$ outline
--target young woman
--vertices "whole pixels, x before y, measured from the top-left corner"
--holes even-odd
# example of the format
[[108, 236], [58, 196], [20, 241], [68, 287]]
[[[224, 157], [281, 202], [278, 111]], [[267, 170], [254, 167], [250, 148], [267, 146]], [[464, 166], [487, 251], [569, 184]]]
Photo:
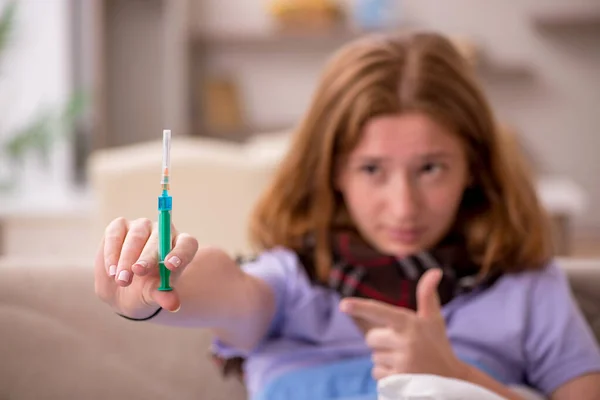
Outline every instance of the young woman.
[[157, 232], [150, 221], [117, 219], [108, 226], [96, 262], [96, 292], [122, 316], [165, 324], [205, 327], [215, 330], [215, 350], [220, 357], [244, 357], [244, 378], [252, 399], [292, 399], [375, 398], [377, 380], [394, 374], [425, 373], [470, 381], [509, 399], [522, 398], [509, 388], [513, 385], [528, 385], [554, 400], [600, 398], [600, 357], [598, 346], [572, 298], [566, 277], [551, 260], [544, 214], [517, 155], [506, 150], [486, 100], [466, 62], [447, 39], [433, 32], [408, 35], [371, 35], [341, 48], [326, 67], [311, 105], [276, 176], [256, 208], [250, 226], [252, 240], [260, 250], [258, 258], [239, 267], [225, 252], [214, 248], [201, 248], [191, 236], [177, 233], [167, 265], [173, 272], [174, 292], [157, 292]]

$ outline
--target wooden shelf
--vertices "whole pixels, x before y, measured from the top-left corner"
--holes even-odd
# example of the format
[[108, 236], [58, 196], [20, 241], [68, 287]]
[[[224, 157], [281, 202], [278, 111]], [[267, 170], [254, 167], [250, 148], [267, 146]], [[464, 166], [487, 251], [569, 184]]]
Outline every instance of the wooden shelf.
[[[280, 31], [262, 32], [223, 32], [217, 33], [197, 32], [193, 35], [191, 43], [192, 50], [196, 51], [192, 57], [198, 60], [193, 69], [200, 77], [204, 58], [214, 55], [205, 53], [233, 52], [253, 54], [259, 54], [263, 57], [271, 56], [276, 57], [287, 50], [297, 52], [331, 52], [348, 42], [369, 33], [341, 28], [337, 29], [316, 31], [309, 33], [304, 33]], [[466, 37], [454, 37], [453, 40], [459, 50], [474, 66], [478, 74], [486, 78], [508, 80], [517, 80], [530, 79], [534, 74], [533, 68], [528, 64], [519, 60], [501, 60], [486, 52], [484, 47]], [[294, 124], [282, 124], [267, 126], [243, 126], [238, 129], [216, 130], [203, 126], [203, 121], [199, 120], [193, 129], [195, 135], [239, 142], [244, 141], [254, 134], [288, 129]]]
[[[198, 33], [194, 36], [193, 45], [204, 50], [221, 51], [242, 51], [246, 52], [283, 50], [288, 49], [306, 49], [318, 51], [334, 49], [346, 43], [369, 33], [369, 32], [354, 31], [347, 29], [334, 29], [336, 30], [307, 33], [276, 32], [254, 33]], [[489, 75], [518, 78], [529, 77], [534, 74], [532, 69], [528, 64], [515, 61], [502, 61], [489, 56], [466, 38], [456, 38], [457, 47], [478, 67], [479, 72]]]
[[246, 33], [234, 32], [209, 33], [203, 32], [198, 32], [193, 35], [192, 42], [194, 47], [203, 49], [214, 50], [238, 50], [252, 51], [288, 48], [296, 50], [300, 48], [322, 50], [336, 48], [367, 33], [343, 28], [338, 28], [324, 31], [308, 32], [304, 33], [280, 31], [266, 32], [250, 32]]
[[563, 7], [546, 10], [535, 13], [532, 17], [533, 24], [539, 29], [549, 30], [584, 29], [600, 29], [600, 6], [589, 7], [563, 6]]

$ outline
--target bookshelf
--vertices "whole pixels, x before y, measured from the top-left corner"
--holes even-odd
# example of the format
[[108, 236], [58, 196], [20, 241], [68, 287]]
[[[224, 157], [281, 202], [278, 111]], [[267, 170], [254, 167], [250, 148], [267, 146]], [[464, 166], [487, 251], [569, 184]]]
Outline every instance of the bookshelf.
[[[236, 105], [231, 106], [232, 99], [243, 97], [236, 94], [236, 65], [232, 66], [234, 82], [212, 82], [215, 96], [230, 105], [227, 113], [224, 106], [212, 106], [212, 110], [223, 111], [224, 115], [202, 112], [210, 96], [204, 94], [211, 59], [225, 52], [243, 57], [251, 55], [274, 60], [289, 51], [311, 60], [321, 61], [341, 45], [361, 36], [363, 32], [337, 26], [329, 31], [314, 31], [309, 35], [276, 31], [246, 32], [216, 32], [203, 30], [193, 18], [191, 8], [197, 6], [190, 0], [171, 1], [167, 0], [106, 0], [95, 4], [93, 29], [96, 39], [95, 81], [99, 91], [96, 115], [98, 122], [95, 143], [96, 148], [127, 145], [157, 139], [164, 128], [172, 129], [174, 135], [217, 137], [225, 140], [242, 141], [253, 134], [290, 129], [297, 121], [280, 121], [264, 126], [257, 126], [247, 122], [244, 116], [236, 115]], [[472, 56], [480, 74], [503, 79], [531, 78], [536, 71], [524, 60], [506, 60], [497, 58], [490, 49], [467, 38], [459, 38], [457, 44]], [[228, 119], [235, 122], [217, 129], [211, 128], [204, 114], [220, 119], [222, 123]]]

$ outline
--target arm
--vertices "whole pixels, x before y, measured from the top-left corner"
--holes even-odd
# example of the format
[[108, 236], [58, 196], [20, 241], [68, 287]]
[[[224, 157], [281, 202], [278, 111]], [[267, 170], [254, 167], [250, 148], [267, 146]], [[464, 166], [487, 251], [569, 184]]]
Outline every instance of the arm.
[[478, 369], [469, 365], [464, 364], [465, 371], [462, 379], [466, 381], [482, 387], [491, 391], [509, 400], [525, 400], [524, 398], [518, 395], [508, 388]]
[[599, 398], [600, 384], [598, 377], [600, 373], [600, 349], [588, 324], [573, 296], [565, 272], [555, 265], [550, 265], [546, 270], [539, 273], [530, 292], [524, 349], [526, 364], [526, 377], [531, 384], [544, 392], [549, 398], [561, 400], [575, 398], [583, 400], [594, 400]]
[[177, 313], [162, 312], [150, 321], [157, 323], [169, 325], [208, 327], [214, 330], [218, 339], [242, 350], [252, 349], [267, 333], [276, 310], [276, 299], [273, 290], [264, 280], [246, 273], [223, 250], [212, 248], [199, 249], [193, 260], [186, 268], [174, 285], [181, 301], [181, 308]]
[[551, 396], [551, 400], [569, 400], [574, 399], [589, 400], [600, 399], [600, 373], [594, 373], [586, 375], [574, 379], [560, 386]]
[[[177, 233], [173, 226], [173, 248], [166, 257], [165, 266], [170, 270], [171, 285], [174, 290], [159, 291], [158, 247], [159, 237], [157, 226], [147, 219], [129, 221], [123, 218], [117, 218], [108, 225], [96, 255], [94, 266], [95, 291], [99, 298], [124, 317], [171, 325], [207, 327], [215, 329], [218, 338], [243, 351], [254, 347], [269, 331], [286, 293], [286, 284], [294, 270], [294, 262], [282, 260], [281, 255], [266, 251], [256, 262], [245, 264], [242, 270], [224, 251], [214, 248], [198, 249], [198, 241], [186, 233]], [[157, 314], [161, 306], [164, 311]]]
[[[551, 400], [568, 400], [572, 399], [591, 400], [600, 399], [600, 357], [597, 344], [577, 304], [573, 299], [568, 281], [563, 271], [555, 265], [549, 265], [546, 270], [538, 273], [531, 291], [528, 304], [529, 316], [524, 347], [527, 363], [526, 372], [528, 381], [536, 388], [544, 391]], [[517, 395], [476, 368], [467, 365], [466, 380], [487, 388], [509, 399], [521, 399]]]

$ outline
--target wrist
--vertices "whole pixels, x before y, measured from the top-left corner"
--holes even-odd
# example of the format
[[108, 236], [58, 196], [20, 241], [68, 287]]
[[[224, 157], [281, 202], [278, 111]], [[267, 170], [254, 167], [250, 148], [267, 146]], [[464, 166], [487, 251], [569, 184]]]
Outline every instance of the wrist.
[[146, 321], [151, 319], [155, 317], [161, 312], [163, 308], [159, 306], [157, 306], [145, 312], [139, 312], [132, 315], [125, 315], [127, 314], [117, 312], [117, 316], [118, 315], [126, 319], [134, 321]]
[[469, 382], [473, 382], [473, 377], [472, 379], [473, 371], [473, 367], [470, 365], [460, 360], [457, 360], [457, 365], [456, 363], [454, 378], [460, 380]]
[[484, 388], [509, 400], [524, 400], [523, 398], [499, 382], [495, 380], [475, 367], [459, 360], [457, 367], [455, 378]]

